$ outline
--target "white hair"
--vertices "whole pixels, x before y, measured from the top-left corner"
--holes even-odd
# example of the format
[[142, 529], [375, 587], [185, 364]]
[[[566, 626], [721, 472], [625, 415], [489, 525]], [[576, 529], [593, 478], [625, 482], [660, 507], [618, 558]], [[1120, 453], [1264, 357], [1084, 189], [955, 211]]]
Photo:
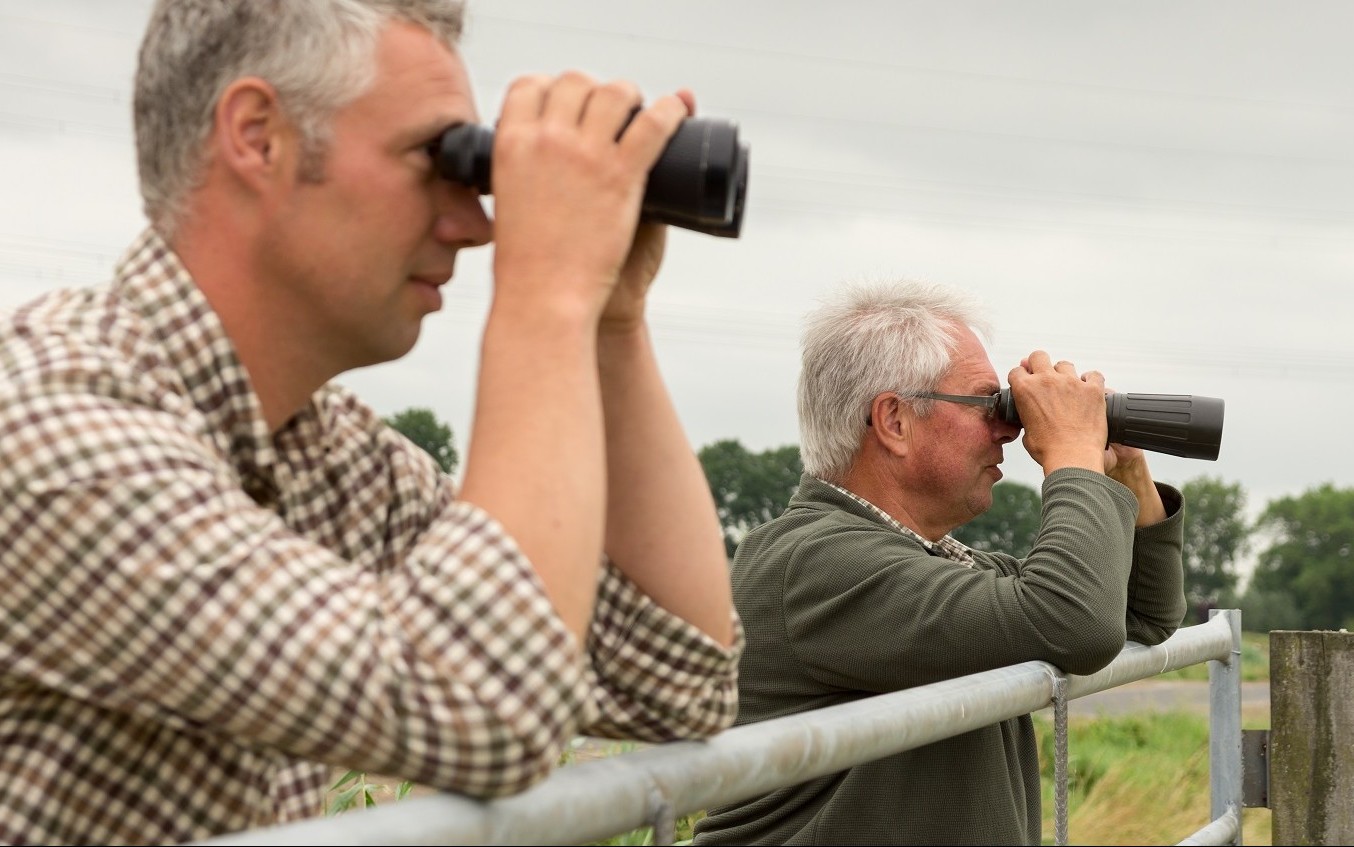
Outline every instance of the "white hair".
[[[802, 361], [798, 387], [798, 407], [802, 462], [806, 473], [834, 482], [844, 477], [858, 451], [873, 397], [890, 390], [905, 396], [935, 390], [951, 366], [951, 357], [957, 343], [955, 329], [966, 326], [985, 338], [991, 331], [974, 297], [955, 289], [927, 282], [902, 280], [848, 284], [807, 315], [802, 340]], [[914, 401], [918, 414], [928, 414], [933, 401], [921, 399]]]

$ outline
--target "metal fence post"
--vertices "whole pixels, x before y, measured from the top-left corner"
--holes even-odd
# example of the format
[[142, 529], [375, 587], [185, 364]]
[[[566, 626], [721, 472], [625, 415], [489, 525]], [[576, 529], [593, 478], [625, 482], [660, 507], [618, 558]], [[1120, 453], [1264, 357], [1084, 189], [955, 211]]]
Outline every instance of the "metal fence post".
[[[1232, 651], [1225, 661], [1214, 659], [1208, 660], [1210, 694], [1210, 758], [1211, 818], [1216, 821], [1232, 812], [1239, 822], [1243, 801], [1241, 706], [1241, 610], [1210, 610], [1210, 620], [1219, 613], [1227, 618], [1232, 632]], [[1242, 845], [1242, 831], [1238, 822], [1232, 844]]]

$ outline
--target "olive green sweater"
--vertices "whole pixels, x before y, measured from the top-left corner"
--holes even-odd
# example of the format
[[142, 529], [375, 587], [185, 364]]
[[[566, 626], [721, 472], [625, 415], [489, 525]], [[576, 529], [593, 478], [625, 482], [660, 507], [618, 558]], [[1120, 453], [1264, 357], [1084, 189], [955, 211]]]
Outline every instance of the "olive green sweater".
[[[1183, 510], [1179, 491], [1158, 483], [1169, 517], [1156, 525], [1134, 530], [1137, 502], [1129, 489], [1101, 474], [1066, 468], [1050, 474], [1043, 483], [1041, 530], [1027, 558], [977, 551], [973, 568], [932, 553], [918, 540], [898, 532], [871, 510], [807, 474], [783, 515], [753, 530], [739, 546], [733, 564], [734, 597], [747, 639], [740, 667], [740, 725], [1033, 660], [1046, 661], [1071, 674], [1091, 674], [1115, 659], [1127, 639], [1151, 646], [1171, 636], [1185, 615], [1182, 567]], [[1036, 737], [1028, 714], [741, 803], [711, 809], [696, 827], [695, 844], [1041, 844], [1041, 810]]]

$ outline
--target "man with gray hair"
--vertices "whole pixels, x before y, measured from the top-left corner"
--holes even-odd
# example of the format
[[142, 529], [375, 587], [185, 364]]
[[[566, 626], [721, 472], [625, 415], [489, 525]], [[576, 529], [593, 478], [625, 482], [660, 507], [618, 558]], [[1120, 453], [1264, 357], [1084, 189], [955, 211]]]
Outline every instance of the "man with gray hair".
[[[660, 376], [645, 319], [646, 294], [662, 259], [664, 228], [638, 221], [647, 173], [695, 100], [684, 90], [643, 105], [637, 88], [572, 72], [515, 80], [502, 105], [494, 151], [495, 225], [474, 189], [439, 178], [429, 147], [450, 126], [479, 120], [458, 45], [463, 9], [451, 0], [158, 0], [141, 46], [133, 106], [146, 227], [103, 287], [52, 292], [0, 319], [0, 814], [0, 843], [178, 843], [320, 815], [334, 768], [363, 770], [482, 798], [517, 792], [546, 776], [577, 733], [657, 741], [708, 736], [733, 722], [740, 635], [713, 499]], [[403, 357], [441, 301], [457, 252], [496, 240], [493, 299], [483, 334], [474, 419], [459, 491], [428, 456], [332, 379], [348, 370]]]
[[[1034, 350], [1007, 377], [1024, 426], [1023, 446], [1044, 470], [1041, 528], [1026, 557], [968, 549], [948, 534], [990, 507], [1004, 449], [1020, 432], [994, 414], [1000, 384], [978, 335], [987, 331], [970, 297], [925, 282], [849, 286], [810, 315], [804, 336], [798, 398], [804, 475], [784, 514], [750, 532], [737, 549], [733, 565], [734, 599], [748, 637], [739, 679], [741, 725], [1033, 660], [1047, 661], [1073, 674], [1090, 674], [1113, 660], [1128, 639], [1154, 645], [1171, 636], [1184, 616], [1181, 496], [1174, 488], [1154, 482], [1141, 449], [1108, 445], [1104, 377]], [[1027, 715], [711, 811], [697, 826], [695, 844], [1041, 844], [1039, 765], [1033, 723]]]

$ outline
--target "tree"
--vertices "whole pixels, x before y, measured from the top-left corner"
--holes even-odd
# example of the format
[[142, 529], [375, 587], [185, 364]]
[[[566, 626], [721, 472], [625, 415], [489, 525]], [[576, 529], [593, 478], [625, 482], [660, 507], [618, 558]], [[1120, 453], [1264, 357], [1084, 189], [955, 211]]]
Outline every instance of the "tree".
[[1181, 488], [1185, 504], [1183, 557], [1186, 598], [1196, 607], [1216, 606], [1222, 594], [1234, 592], [1238, 579], [1237, 570], [1239, 557], [1249, 548], [1251, 530], [1245, 517], [1246, 494], [1240, 485], [1204, 476], [1186, 482]]
[[426, 408], [409, 408], [385, 419], [386, 423], [401, 433], [411, 441], [428, 453], [445, 473], [452, 474], [458, 465], [459, 457], [454, 445], [453, 433], [449, 426], [439, 421], [431, 410]]
[[698, 454], [714, 499], [724, 533], [726, 550], [731, 557], [737, 545], [750, 529], [779, 515], [784, 509], [797, 487], [803, 470], [798, 445], [789, 445], [754, 454], [745, 449], [738, 440], [721, 440], [702, 448]]
[[1275, 630], [1304, 630], [1303, 617], [1291, 595], [1286, 591], [1263, 590], [1251, 584], [1242, 596], [1235, 599], [1225, 592], [1219, 600], [1218, 606], [1224, 608], [1239, 608], [1242, 612], [1242, 628], [1250, 632], [1266, 633]]
[[978, 550], [1003, 552], [1020, 557], [1025, 556], [1032, 547], [1040, 526], [1041, 512], [1041, 499], [1038, 491], [1031, 487], [1014, 481], [1002, 481], [993, 487], [993, 503], [988, 510], [951, 532], [955, 538], [968, 546]]
[[1313, 629], [1336, 629], [1354, 625], [1354, 489], [1338, 489], [1328, 483], [1295, 497], [1286, 497], [1269, 503], [1257, 522], [1257, 528], [1265, 532], [1271, 543], [1258, 557], [1252, 587], [1261, 592], [1286, 593], [1292, 597], [1305, 627]]

